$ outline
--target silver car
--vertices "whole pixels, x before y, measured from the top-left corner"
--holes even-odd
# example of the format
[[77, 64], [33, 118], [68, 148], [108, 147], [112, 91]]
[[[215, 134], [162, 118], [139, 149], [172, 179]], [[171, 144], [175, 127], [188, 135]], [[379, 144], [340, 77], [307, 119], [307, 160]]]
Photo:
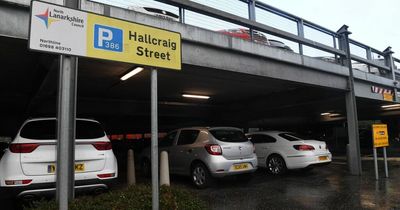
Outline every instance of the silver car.
[[[214, 177], [222, 177], [232, 175], [243, 174], [242, 177], [249, 178], [248, 174], [254, 172], [257, 168], [257, 159], [253, 144], [248, 140], [240, 129], [231, 127], [195, 127], [191, 128], [184, 128], [175, 130], [169, 133], [164, 139], [159, 142], [160, 151], [167, 151], [169, 155], [170, 174], [189, 175], [197, 188], [204, 188], [208, 186]], [[142, 152], [141, 164], [144, 174], [150, 174], [150, 150], [149, 148]]]

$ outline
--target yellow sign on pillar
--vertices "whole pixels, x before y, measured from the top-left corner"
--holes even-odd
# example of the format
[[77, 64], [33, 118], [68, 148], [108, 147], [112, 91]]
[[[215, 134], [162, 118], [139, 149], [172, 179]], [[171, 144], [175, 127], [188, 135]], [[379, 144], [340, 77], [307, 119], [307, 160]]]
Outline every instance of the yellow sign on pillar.
[[385, 147], [389, 146], [388, 136], [387, 125], [385, 124], [373, 124], [372, 127], [373, 134], [373, 138], [374, 148], [381, 147]]
[[383, 99], [386, 101], [393, 101], [393, 95], [390, 93], [383, 93]]

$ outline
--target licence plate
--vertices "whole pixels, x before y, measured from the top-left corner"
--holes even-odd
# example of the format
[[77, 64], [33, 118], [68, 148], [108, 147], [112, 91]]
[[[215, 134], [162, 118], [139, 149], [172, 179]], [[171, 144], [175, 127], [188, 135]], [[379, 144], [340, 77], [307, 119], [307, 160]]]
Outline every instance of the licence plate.
[[319, 156], [319, 161], [323, 161], [328, 160], [328, 156]]
[[[85, 170], [85, 165], [82, 163], [78, 163], [80, 164], [75, 164], [75, 172], [84, 172]], [[47, 173], [55, 173], [56, 169], [56, 165], [52, 164], [53, 165], [48, 165], [47, 171], [49, 172]]]
[[233, 170], [239, 170], [248, 169], [249, 168], [249, 164], [247, 163], [243, 163], [241, 164], [237, 164], [233, 165]]

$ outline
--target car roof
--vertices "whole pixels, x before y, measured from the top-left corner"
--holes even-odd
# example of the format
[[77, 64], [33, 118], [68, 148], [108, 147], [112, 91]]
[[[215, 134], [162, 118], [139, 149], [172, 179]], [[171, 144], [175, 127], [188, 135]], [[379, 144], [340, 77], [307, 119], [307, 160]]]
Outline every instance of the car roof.
[[[39, 121], [44, 120], [55, 120], [58, 118], [54, 117], [39, 117], [37, 118], [31, 118], [26, 120], [25, 122]], [[82, 118], [76, 118], [76, 120], [86, 121], [90, 121], [100, 123], [97, 121], [92, 119]]]

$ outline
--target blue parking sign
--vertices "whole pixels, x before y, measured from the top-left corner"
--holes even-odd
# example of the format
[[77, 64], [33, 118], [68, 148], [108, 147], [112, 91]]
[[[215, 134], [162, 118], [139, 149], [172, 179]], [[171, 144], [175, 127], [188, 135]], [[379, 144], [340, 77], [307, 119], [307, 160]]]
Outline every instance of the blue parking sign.
[[111, 27], [103, 25], [95, 24], [94, 27], [94, 47], [100, 49], [118, 52], [122, 52], [123, 48], [123, 32], [120, 28]]

